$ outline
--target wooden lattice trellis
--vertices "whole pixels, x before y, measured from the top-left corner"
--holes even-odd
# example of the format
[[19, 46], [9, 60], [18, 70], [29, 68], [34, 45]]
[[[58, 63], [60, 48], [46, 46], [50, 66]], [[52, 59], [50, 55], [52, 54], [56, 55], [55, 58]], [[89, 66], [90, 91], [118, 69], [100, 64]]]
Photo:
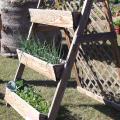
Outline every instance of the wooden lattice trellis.
[[[74, 68], [76, 72], [77, 76], [78, 90], [84, 94], [85, 94], [103, 103], [110, 103], [114, 107], [118, 109], [119, 109], [120, 99], [120, 82], [119, 57], [120, 51], [118, 48], [116, 40], [110, 40], [92, 41], [92, 37], [90, 41], [84, 42], [80, 44], [79, 50], [77, 54], [75, 68]], [[91, 20], [87, 27], [86, 31], [84, 31], [88, 34], [95, 33], [109, 32], [111, 28], [110, 21], [107, 17], [107, 15], [105, 11], [104, 4], [101, 2], [95, 2], [97, 3], [93, 3], [93, 6], [91, 10], [90, 19]], [[70, 46], [70, 38], [72, 38], [74, 32], [70, 30], [67, 30], [66, 37], [68, 46]], [[67, 6], [67, 9], [71, 10], [70, 4], [69, 2], [69, 6], [67, 2], [66, 8]]]
[[114, 59], [112, 45], [110, 44], [105, 43], [101, 42], [91, 42], [88, 44], [86, 43], [82, 44], [81, 50], [79, 52], [77, 58], [76, 66], [77, 66], [78, 75], [80, 79], [80, 81], [81, 87], [97, 95], [101, 96], [105, 99], [114, 101], [115, 102], [120, 102], [119, 93], [120, 95], [120, 85], [119, 81], [120, 79], [117, 66], [116, 65], [116, 60]]

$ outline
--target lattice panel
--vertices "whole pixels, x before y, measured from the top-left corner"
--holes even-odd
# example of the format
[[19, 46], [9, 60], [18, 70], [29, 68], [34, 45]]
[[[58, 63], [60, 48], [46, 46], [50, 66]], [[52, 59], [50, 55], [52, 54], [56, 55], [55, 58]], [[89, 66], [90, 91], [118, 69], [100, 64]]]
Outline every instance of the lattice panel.
[[115, 54], [112, 48], [112, 44], [110, 44], [110, 41], [103, 42], [101, 41], [99, 42], [95, 42], [85, 43], [81, 45], [76, 59], [76, 64], [79, 78], [80, 78], [81, 87], [97, 95], [101, 96], [106, 99], [109, 100], [116, 102], [120, 102], [120, 79], [117, 66], [116, 63], [116, 61], [113, 55], [114, 54]]
[[[81, 87], [91, 92], [96, 95], [103, 97], [105, 99], [116, 102], [116, 103], [120, 103], [120, 78], [118, 70], [117, 62], [115, 57], [116, 51], [115, 52], [112, 43], [108, 40], [109, 41], [104, 41], [84, 43], [80, 45], [78, 55], [77, 53], [76, 63], [77, 71], [79, 80], [80, 80]], [[109, 26], [107, 21], [105, 15], [102, 10], [102, 6], [101, 2], [97, 2], [99, 3], [94, 3], [90, 14], [91, 24], [88, 25], [86, 31], [84, 31], [88, 34], [100, 32], [107, 32], [110, 30], [106, 27]], [[71, 3], [69, 3], [69, 6], [67, 3], [66, 8], [67, 10], [71, 10], [70, 5], [71, 7]], [[68, 30], [70, 33], [71, 39], [74, 33], [69, 30]], [[81, 8], [77, 9], [80, 10], [80, 9]]]
[[93, 3], [93, 6], [91, 11], [90, 18], [92, 22], [93, 23], [91, 23], [94, 28], [99, 32], [107, 32], [108, 31], [108, 27], [106, 26], [109, 26], [106, 19], [105, 15], [102, 8], [102, 3], [100, 2], [96, 2], [98, 3]]

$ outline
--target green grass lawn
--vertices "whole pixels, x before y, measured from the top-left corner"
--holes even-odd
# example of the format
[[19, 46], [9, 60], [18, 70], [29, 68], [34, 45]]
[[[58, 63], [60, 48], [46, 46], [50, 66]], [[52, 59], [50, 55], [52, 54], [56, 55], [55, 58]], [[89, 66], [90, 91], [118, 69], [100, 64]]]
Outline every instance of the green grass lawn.
[[[68, 84], [69, 85], [66, 90], [65, 95], [62, 102], [57, 120], [120, 120], [120, 116], [119, 112], [115, 110], [110, 107], [103, 105], [96, 101], [84, 95], [79, 93], [75, 88], [74, 84], [74, 81], [69, 81]], [[23, 120], [23, 119], [13, 108], [5, 106], [4, 96], [5, 92], [5, 85], [9, 80], [13, 80], [15, 73], [17, 68], [18, 62], [16, 59], [12, 59], [0, 57], [0, 120]], [[44, 81], [42, 80], [46, 78], [45, 77], [38, 74], [31, 70], [27, 68], [25, 71], [23, 78], [27, 80], [29, 84], [34, 85], [34, 86], [37, 91], [41, 91], [42, 94], [44, 98], [45, 98], [50, 102], [52, 99], [53, 94], [55, 90], [56, 85], [55, 82]]]

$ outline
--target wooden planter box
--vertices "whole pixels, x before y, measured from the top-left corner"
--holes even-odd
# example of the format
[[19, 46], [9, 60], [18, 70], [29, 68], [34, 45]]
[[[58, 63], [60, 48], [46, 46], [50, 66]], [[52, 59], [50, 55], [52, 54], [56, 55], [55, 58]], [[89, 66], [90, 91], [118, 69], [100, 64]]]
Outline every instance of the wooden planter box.
[[51, 80], [55, 80], [56, 81], [60, 79], [61, 73], [64, 67], [64, 66], [63, 62], [62, 64], [55, 64], [53, 65], [42, 60], [32, 56], [32, 55], [26, 53], [22, 51], [17, 49], [18, 57], [20, 62], [25, 65], [34, 70], [40, 73], [41, 74], [43, 74]]
[[45, 115], [39, 112], [34, 108], [30, 105], [24, 100], [15, 93], [11, 91], [8, 87], [6, 87], [6, 91], [5, 98], [4, 98], [6, 102], [14, 108], [25, 120], [47, 120], [47, 115]]

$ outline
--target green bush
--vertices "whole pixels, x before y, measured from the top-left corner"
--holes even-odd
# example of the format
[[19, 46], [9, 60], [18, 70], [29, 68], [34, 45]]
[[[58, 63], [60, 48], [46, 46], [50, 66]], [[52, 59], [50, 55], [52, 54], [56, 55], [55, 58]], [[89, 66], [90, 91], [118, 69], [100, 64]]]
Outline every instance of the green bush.
[[120, 19], [118, 19], [113, 22], [114, 26], [120, 26]]

